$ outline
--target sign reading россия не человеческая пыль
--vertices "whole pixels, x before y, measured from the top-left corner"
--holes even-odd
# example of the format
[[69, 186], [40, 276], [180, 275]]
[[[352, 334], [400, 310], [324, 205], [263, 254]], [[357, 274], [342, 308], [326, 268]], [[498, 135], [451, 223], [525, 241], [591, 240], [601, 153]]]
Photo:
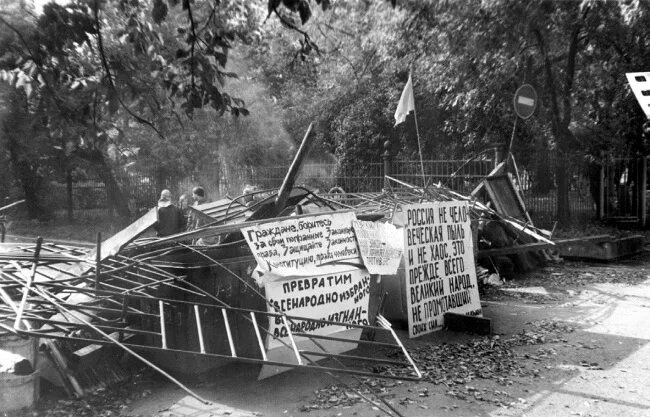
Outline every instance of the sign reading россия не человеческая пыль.
[[409, 334], [411, 338], [426, 334], [441, 329], [443, 325], [443, 315], [447, 312], [472, 315], [482, 315], [478, 290], [473, 250], [473, 244], [468, 202], [464, 201], [451, 201], [402, 206], [402, 211], [395, 214], [395, 223], [403, 225], [406, 291]]

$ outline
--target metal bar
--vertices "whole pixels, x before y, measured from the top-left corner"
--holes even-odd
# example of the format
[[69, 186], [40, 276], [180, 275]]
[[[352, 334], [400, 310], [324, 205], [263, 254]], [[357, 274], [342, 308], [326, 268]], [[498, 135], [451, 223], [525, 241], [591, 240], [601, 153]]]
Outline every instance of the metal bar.
[[0, 208], [0, 212], [8, 209], [23, 203], [27, 200], [23, 199], [18, 201], [17, 201], [5, 206], [1, 207]]
[[299, 365], [303, 365], [301, 357], [296, 344], [292, 333], [290, 328], [287, 323], [286, 316], [283, 315], [282, 318], [283, 325], [287, 331], [288, 336], [290, 340], [294, 353], [297, 359], [297, 361]]
[[162, 339], [162, 348], [167, 350], [166, 332], [164, 316], [163, 301], [159, 300], [158, 304], [159, 304], [160, 329], [160, 335]]
[[[300, 366], [325, 372], [330, 372], [350, 374], [377, 378], [379, 377], [389, 379], [417, 381], [422, 379], [411, 376], [400, 376], [385, 374], [342, 368], [335, 368], [326, 366], [302, 364]], [[226, 354], [206, 353], [201, 356], [241, 361], [239, 362], [279, 366], [295, 368], [298, 366], [294, 363], [283, 362], [275, 361], [264, 361], [260, 359], [240, 356], [236, 358]], [[92, 343], [109, 345], [118, 343], [113, 339], [108, 340], [102, 339], [97, 339], [51, 335], [35, 331], [18, 330], [19, 333], [37, 337], [45, 337], [66, 340], [75, 340]], [[183, 354], [198, 355], [198, 353], [193, 351], [178, 349], [164, 349], [160, 347], [129, 343], [121, 343], [120, 341], [119, 345], [140, 350], [146, 350], [163, 352], [175, 352]]]
[[397, 336], [392, 328], [391, 324], [383, 316], [379, 315], [377, 318], [378, 322], [388, 330], [390, 331], [394, 339], [400, 347], [403, 353], [417, 374], [418, 378], [423, 378], [421, 373], [414, 362], [410, 356], [402, 343]]
[[[63, 303], [60, 304], [66, 305], [72, 308], [76, 312], [89, 318], [93, 320], [96, 320], [104, 322], [110, 322], [110, 321], [100, 316], [93, 314], [85, 310], [99, 311], [103, 311], [102, 308], [83, 305], [74, 305]], [[47, 300], [33, 300], [30, 302], [41, 304], [45, 304], [52, 303]], [[77, 316], [72, 316], [77, 319], [81, 319]]]
[[[196, 295], [203, 296], [204, 294], [197, 292], [195, 292], [177, 285], [175, 285], [165, 282], [166, 280], [159, 281], [154, 278], [143, 275], [130, 271], [124, 271], [127, 273], [138, 277], [147, 280], [152, 281], [152, 284], [158, 284], [158, 283]], [[161, 276], [167, 278], [167, 279], [172, 278], [177, 279], [180, 277], [170, 274], [165, 274], [158, 272], [152, 268], [156, 268], [155, 266], [147, 264], [143, 261], [138, 260], [134, 263], [138, 265], [140, 269], [149, 273]], [[120, 279], [127, 280], [125, 278], [115, 277]], [[119, 261], [115, 261], [118, 263], [123, 263]]]
[[[31, 274], [27, 277], [27, 281], [26, 285], [23, 289], [23, 293], [21, 301], [19, 305], [16, 317], [14, 324], [14, 328], [19, 329], [20, 325], [22, 321], [22, 317], [25, 306], [31, 285], [32, 285], [38, 264], [39, 256], [42, 243], [43, 239], [39, 236], [36, 243], [36, 249], [34, 255], [34, 259], [32, 267]], [[17, 265], [16, 268], [22, 270]]]
[[[113, 339], [107, 334], [100, 329], [99, 329], [91, 323], [81, 319], [79, 320], [83, 322], [110, 342], [110, 343], [118, 346], [127, 352], [166, 377], [188, 393], [203, 402], [207, 404], [208, 402], [199, 396], [169, 374], [160, 368], [128, 347], [128, 346], [121, 342]], [[60, 306], [55, 300], [55, 298], [42, 291], [32, 288], [31, 291], [44, 298], [48, 299], [58, 309], [63, 312], [66, 312], [66, 309]], [[93, 343], [97, 343], [97, 341], [93, 341]]]
[[[359, 344], [363, 344], [375, 346], [379, 346], [395, 348], [400, 347], [394, 344], [382, 342], [378, 342], [367, 340], [355, 340], [324, 335], [312, 334], [300, 332], [293, 332], [294, 335], [308, 338], [313, 339], [318, 339], [343, 342]], [[387, 330], [380, 327], [379, 330]]]
[[300, 350], [301, 355], [309, 355], [327, 357], [329, 358], [346, 359], [358, 361], [363, 361], [396, 365], [406, 366], [410, 365], [408, 363], [393, 360], [377, 358], [373, 358], [353, 355], [333, 354], [324, 352]]
[[[351, 323], [344, 323], [326, 320], [315, 319], [299, 316], [294, 316], [277, 313], [254, 310], [242, 308], [232, 307], [225, 305], [223, 307], [205, 303], [198, 303], [189, 301], [138, 295], [136, 294], [130, 294], [129, 296], [134, 299], [155, 300], [163, 301], [170, 304], [197, 305], [204, 307], [219, 309], [226, 308], [230, 311], [237, 313], [248, 313], [252, 312], [270, 317], [285, 317], [291, 320], [304, 321], [357, 328], [361, 329], [376, 330], [382, 330], [382, 327], [355, 324]], [[123, 295], [124, 293], [101, 290], [100, 294], [115, 295]], [[37, 283], [37, 285], [46, 286], [52, 286], [51, 284], [45, 283]], [[100, 307], [85, 307], [83, 308], [98, 309]], [[89, 288], [84, 291], [93, 292]], [[216, 301], [223, 303], [217, 297]], [[110, 309], [110, 311], [120, 311], [118, 310]], [[149, 313], [140, 313], [144, 315]], [[111, 301], [109, 298], [107, 301]], [[299, 334], [297, 331], [295, 334]]]
[[[82, 323], [69, 322], [57, 320], [53, 320], [44, 318], [30, 318], [30, 320], [46, 324], [57, 325], [61, 326], [61, 329], [69, 331], [70, 328], [79, 329], [88, 329], [88, 327]], [[152, 331], [129, 328], [128, 331], [135, 334], [152, 335], [159, 335], [159, 333]], [[120, 327], [103, 325], [95, 324], [96, 328], [115, 331], [123, 331], [127, 329]]]
[[203, 336], [202, 327], [200, 316], [199, 307], [198, 305], [194, 305], [194, 310], [195, 316], [198, 335], [200, 348], [200, 352], [203, 354], [206, 353]]
[[[60, 292], [62, 293], [67, 290], [73, 293], [85, 292], [88, 293], [94, 293], [94, 290], [90, 288], [70, 287], [65, 286]], [[120, 292], [104, 290], [100, 290], [100, 294], [104, 294], [108, 297], [113, 296], [124, 296], [125, 292]], [[145, 300], [156, 300], [161, 298], [156, 298], [150, 295], [142, 296], [144, 295], [138, 296], [133, 294], [129, 294], [130, 297]], [[46, 287], [53, 287], [57, 288], [62, 286], [56, 284], [42, 283], [37, 283], [37, 286]], [[120, 302], [111, 298], [104, 298], [103, 301], [104, 301], [122, 306]], [[130, 306], [128, 310], [141, 314], [148, 314]], [[102, 311], [100, 307], [90, 306], [84, 306], [84, 308]], [[107, 311], [122, 311], [108, 308], [103, 308]], [[74, 307], [74, 304], [63, 304]], [[175, 300], [161, 299], [165, 301], [173, 301]], [[37, 300], [32, 302], [39, 302]], [[154, 316], [158, 315], [151, 315]]]
[[232, 357], [237, 357], [233, 340], [230, 326], [225, 308], [221, 308], [222, 313], [226, 330]]
[[262, 356], [264, 361], [267, 361], [266, 349], [265, 349], [260, 333], [256, 318], [254, 313], [250, 311], [250, 314], [252, 322], [258, 342]]

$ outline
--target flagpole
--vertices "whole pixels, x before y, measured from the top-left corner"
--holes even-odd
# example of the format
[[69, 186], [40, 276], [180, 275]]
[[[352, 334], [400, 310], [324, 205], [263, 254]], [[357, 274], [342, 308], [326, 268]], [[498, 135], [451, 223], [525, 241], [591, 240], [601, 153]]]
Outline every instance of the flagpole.
[[[423, 162], [423, 159], [421, 147], [421, 143], [418, 125], [417, 118], [417, 113], [414, 104], [413, 109], [414, 117], [418, 146], [421, 168], [422, 175], [423, 181], [423, 190], [426, 186], [426, 180]], [[411, 71], [411, 81], [412, 79], [412, 69]]]

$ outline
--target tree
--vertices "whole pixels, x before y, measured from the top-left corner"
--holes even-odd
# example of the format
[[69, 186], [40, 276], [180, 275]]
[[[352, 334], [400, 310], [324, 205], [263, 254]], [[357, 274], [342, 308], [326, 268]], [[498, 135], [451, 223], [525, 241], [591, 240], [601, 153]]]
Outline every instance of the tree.
[[[235, 73], [226, 71], [229, 53], [236, 41], [246, 43], [265, 34], [260, 26], [264, 15], [275, 15], [283, 24], [300, 33], [298, 22], [305, 23], [311, 16], [311, 5], [305, 0], [268, 1], [265, 10], [263, 2], [155, 0], [151, 3], [137, 0], [77, 0], [65, 6], [49, 3], [27, 37], [6, 18], [0, 17], [0, 22], [13, 31], [20, 41], [20, 47], [12, 51], [12, 58], [18, 65], [6, 67], [3, 78], [24, 91], [27, 96], [34, 94], [43, 102], [50, 119], [47, 124], [54, 138], [66, 138], [66, 149], [71, 149], [74, 156], [90, 162], [105, 183], [109, 199], [121, 215], [129, 215], [126, 201], [105, 158], [110, 143], [118, 141], [126, 116], [152, 129], [163, 142], [169, 142], [164, 133], [166, 118], [172, 115], [182, 125], [182, 117], [192, 118], [197, 110], [211, 106], [220, 116], [227, 112], [235, 116], [248, 114], [243, 101], [230, 95], [225, 88], [226, 79], [238, 77]], [[308, 35], [303, 32], [305, 54], [312, 46]], [[330, 5], [328, 0], [316, 0], [324, 10]]]

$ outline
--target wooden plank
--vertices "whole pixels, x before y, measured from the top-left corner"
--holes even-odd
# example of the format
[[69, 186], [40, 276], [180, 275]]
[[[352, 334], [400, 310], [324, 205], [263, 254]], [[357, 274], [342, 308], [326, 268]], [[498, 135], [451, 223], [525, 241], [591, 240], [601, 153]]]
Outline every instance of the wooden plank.
[[533, 224], [526, 210], [525, 205], [519, 194], [516, 190], [511, 178], [507, 175], [501, 175], [485, 178], [484, 183], [490, 199], [493, 203], [496, 211], [500, 214], [526, 221]]
[[[109, 257], [117, 254], [121, 248], [135, 239], [156, 223], [157, 219], [157, 208], [153, 208], [133, 223], [102, 243], [103, 252], [100, 259], [102, 261]], [[88, 259], [94, 259], [96, 255], [94, 250], [88, 254]]]
[[[501, 175], [503, 174], [505, 165], [505, 161], [501, 161], [487, 176], [488, 177], [492, 177], [496, 176]], [[484, 181], [480, 182], [476, 187], [470, 194], [471, 197], [476, 197], [478, 193], [479, 193], [483, 190], [485, 186]]]
[[477, 254], [477, 258], [485, 258], [495, 256], [509, 255], [516, 254], [524, 252], [541, 250], [549, 248], [555, 246], [549, 243], [541, 242], [536, 242], [534, 243], [530, 243], [519, 245], [500, 248], [479, 250]]
[[615, 238], [611, 235], [607, 234], [598, 235], [583, 237], [573, 238], [567, 239], [555, 240], [555, 243], [557, 246], [570, 245], [575, 243], [579, 243], [583, 242], [588, 241], [592, 243], [600, 243], [613, 240]]
[[[114, 348], [114, 345], [98, 344], [90, 344], [77, 350], [72, 353], [72, 359], [74, 360], [75, 370], [81, 370], [90, 368], [104, 355], [107, 349]], [[118, 332], [114, 332], [108, 335], [112, 340], [119, 340], [120, 337], [120, 333], [123, 333], [123, 341], [127, 341], [136, 336], [132, 333]], [[125, 330], [130, 329], [127, 326]]]
[[202, 227], [208, 224], [215, 223], [218, 219], [215, 218], [194, 207], [188, 207], [188, 211], [190, 215], [189, 217], [191, 224], [188, 224], [188, 230], [194, 230]]
[[524, 239], [524, 243], [530, 243], [530, 239], [537, 241], [545, 242], [554, 245], [555, 243], [551, 240], [541, 234], [537, 233], [530, 228], [526, 225], [509, 219], [506, 218], [502, 219], [504, 225], [513, 229], [517, 233], [523, 233], [527, 237], [529, 241], [527, 242]]

